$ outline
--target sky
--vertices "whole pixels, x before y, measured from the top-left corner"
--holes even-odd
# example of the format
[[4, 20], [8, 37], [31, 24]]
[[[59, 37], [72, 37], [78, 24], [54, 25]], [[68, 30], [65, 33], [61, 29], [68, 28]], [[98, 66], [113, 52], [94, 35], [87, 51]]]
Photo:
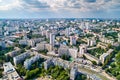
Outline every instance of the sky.
[[0, 0], [0, 18], [120, 18], [120, 0]]

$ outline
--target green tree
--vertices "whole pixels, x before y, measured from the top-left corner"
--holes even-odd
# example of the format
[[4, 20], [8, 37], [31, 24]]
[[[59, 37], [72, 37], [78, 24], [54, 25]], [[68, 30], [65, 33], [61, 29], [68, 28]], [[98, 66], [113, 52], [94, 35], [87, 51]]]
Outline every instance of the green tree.
[[120, 67], [120, 52], [118, 52], [118, 54], [116, 56], [116, 61], [117, 65], [119, 65]]

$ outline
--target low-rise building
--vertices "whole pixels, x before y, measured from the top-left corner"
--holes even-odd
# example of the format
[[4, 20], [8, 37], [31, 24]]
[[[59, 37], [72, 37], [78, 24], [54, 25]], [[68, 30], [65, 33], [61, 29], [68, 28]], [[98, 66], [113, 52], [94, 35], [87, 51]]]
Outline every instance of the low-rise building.
[[12, 64], [10, 63], [12, 62], [8, 62], [3, 64], [4, 69], [4, 73], [6, 77], [2, 80], [23, 80], [16, 71]]

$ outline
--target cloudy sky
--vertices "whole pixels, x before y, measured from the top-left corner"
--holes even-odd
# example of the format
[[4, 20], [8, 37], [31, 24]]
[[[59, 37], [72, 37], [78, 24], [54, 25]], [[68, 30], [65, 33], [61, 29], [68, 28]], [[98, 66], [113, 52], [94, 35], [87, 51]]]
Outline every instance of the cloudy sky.
[[120, 18], [120, 0], [0, 0], [0, 18]]

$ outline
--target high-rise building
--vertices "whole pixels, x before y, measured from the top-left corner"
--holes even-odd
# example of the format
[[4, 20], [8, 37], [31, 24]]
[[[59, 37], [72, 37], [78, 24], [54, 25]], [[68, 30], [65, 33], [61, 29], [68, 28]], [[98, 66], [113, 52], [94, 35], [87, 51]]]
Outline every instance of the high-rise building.
[[77, 75], [77, 67], [73, 67], [70, 72], [70, 80], [75, 80], [75, 79]]
[[5, 41], [1, 40], [0, 41], [0, 46], [3, 48], [7, 47], [6, 46]]
[[84, 45], [80, 45], [79, 48], [79, 54], [82, 55], [87, 51], [87, 45], [83, 44]]
[[118, 33], [118, 42], [120, 42], [120, 33]]
[[72, 57], [73, 58], [77, 58], [78, 53], [78, 49], [76, 48], [69, 48], [69, 53]]
[[24, 67], [29, 70], [32, 64], [40, 59], [40, 56], [38, 55], [35, 56], [30, 58], [31, 59], [26, 59], [24, 62]]
[[70, 36], [70, 45], [76, 45], [76, 37], [74, 36]]
[[66, 28], [65, 33], [66, 37], [69, 37], [70, 29], [68, 28]]
[[87, 42], [88, 47], [89, 46], [93, 46], [96, 45], [96, 40], [94, 39], [88, 39]]
[[53, 48], [55, 44], [55, 36], [52, 32], [50, 35], [50, 43], [52, 46]]
[[28, 57], [30, 56], [30, 53], [28, 52], [26, 52], [17, 56], [13, 57], [13, 59], [15, 66], [23, 61]]

